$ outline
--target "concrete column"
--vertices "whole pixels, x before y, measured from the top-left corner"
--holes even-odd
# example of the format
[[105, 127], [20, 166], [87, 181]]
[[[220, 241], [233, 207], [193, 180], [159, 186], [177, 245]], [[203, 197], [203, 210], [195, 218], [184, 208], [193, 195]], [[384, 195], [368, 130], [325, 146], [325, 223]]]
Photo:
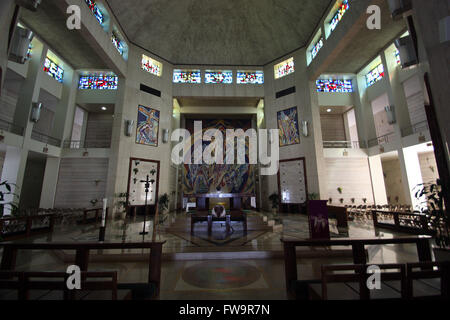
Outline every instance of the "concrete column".
[[376, 155], [368, 158], [369, 162], [370, 173], [372, 182], [372, 187], [374, 200], [374, 204], [379, 205], [384, 205], [388, 203], [387, 198], [385, 184], [384, 180], [383, 169], [380, 155]]
[[61, 159], [59, 158], [54, 158], [48, 157], [46, 163], [44, 176], [41, 195], [40, 204], [40, 208], [53, 208], [55, 199], [57, 182], [58, 182], [59, 168], [60, 163]]
[[78, 76], [76, 72], [68, 68], [64, 71], [64, 76], [62, 93], [61, 98], [59, 101], [55, 115], [53, 130], [51, 136], [59, 139], [66, 140], [70, 140], [72, 132], [74, 118], [75, 112], [75, 104], [77, 89], [78, 80]]
[[29, 62], [28, 74], [21, 88], [14, 115], [14, 123], [24, 128], [24, 138], [30, 138], [33, 127], [33, 123], [29, 121], [30, 117], [31, 107], [33, 102], [38, 102], [40, 90], [40, 76], [43, 71], [44, 60], [48, 49], [40, 43], [36, 42], [31, 60]]
[[[14, 194], [6, 195], [3, 203], [14, 203], [18, 204], [19, 196], [24, 176], [28, 154], [28, 150], [19, 149], [15, 147], [7, 146], [6, 151], [1, 178], [1, 182], [6, 181], [11, 184], [12, 188], [11, 192]], [[11, 213], [10, 207], [6, 206], [4, 212], [5, 215], [10, 215]]]
[[407, 177], [407, 181], [408, 189], [406, 193], [406, 198], [410, 197], [413, 209], [418, 209], [422, 208], [421, 202], [426, 200], [424, 199], [417, 199], [415, 196], [415, 189], [418, 185], [423, 183], [420, 164], [417, 151], [413, 146], [409, 148], [404, 148], [402, 154], [403, 152], [403, 159], [401, 159], [400, 164], [405, 167]]
[[9, 30], [14, 13], [15, 7], [15, 0], [2, 0], [0, 3], [0, 30], [3, 30], [0, 34], [0, 68], [2, 69], [2, 73], [0, 81], [0, 90], [2, 86], [3, 86], [7, 68], [8, 58], [8, 46]]

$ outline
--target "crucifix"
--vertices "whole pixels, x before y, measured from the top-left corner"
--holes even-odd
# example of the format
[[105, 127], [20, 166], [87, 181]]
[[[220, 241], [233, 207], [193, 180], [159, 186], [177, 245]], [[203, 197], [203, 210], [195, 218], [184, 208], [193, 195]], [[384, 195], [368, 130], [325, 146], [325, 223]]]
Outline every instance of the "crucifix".
[[145, 183], [145, 199], [144, 214], [144, 218], [143, 231], [139, 234], [141, 235], [145, 235], [149, 233], [147, 232], [146, 231], [146, 225], [147, 207], [147, 201], [150, 185], [151, 181], [149, 179], [149, 175], [147, 175], [146, 180], [142, 180], [139, 182], [144, 183]]

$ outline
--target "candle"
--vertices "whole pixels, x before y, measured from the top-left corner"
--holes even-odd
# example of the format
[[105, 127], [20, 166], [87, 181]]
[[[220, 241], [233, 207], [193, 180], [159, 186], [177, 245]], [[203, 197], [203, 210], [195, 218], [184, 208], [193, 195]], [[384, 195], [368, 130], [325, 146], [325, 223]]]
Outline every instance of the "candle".
[[104, 198], [103, 200], [103, 204], [102, 221], [102, 227], [105, 227], [106, 221], [106, 214], [107, 202], [107, 198]]

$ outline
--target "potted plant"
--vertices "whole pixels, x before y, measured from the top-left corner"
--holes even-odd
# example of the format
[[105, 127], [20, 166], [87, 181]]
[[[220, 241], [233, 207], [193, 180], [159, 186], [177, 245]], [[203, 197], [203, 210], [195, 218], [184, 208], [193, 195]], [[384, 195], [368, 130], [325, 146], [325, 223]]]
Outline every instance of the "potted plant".
[[444, 207], [443, 198], [443, 187], [441, 184], [439, 179], [436, 183], [426, 183], [417, 185], [415, 195], [416, 199], [420, 200], [420, 211], [426, 214], [429, 228], [435, 232], [435, 241], [436, 247], [433, 248], [436, 261], [446, 261], [450, 260], [450, 243], [449, 226], [450, 218], [447, 211]]
[[329, 204], [332, 204], [332, 200], [334, 199], [330, 198], [328, 200]]
[[342, 187], [338, 187], [337, 190], [339, 193], [340, 194], [342, 194], [343, 190]]
[[169, 204], [169, 200], [170, 200], [168, 195], [166, 194], [168, 193], [165, 193], [159, 197], [158, 202], [159, 209], [161, 213], [165, 213], [168, 208]]
[[345, 199], [341, 198], [339, 200], [342, 205], [344, 201], [344, 200]]
[[355, 198], [351, 198], [351, 203], [354, 204], [355, 202]]
[[276, 193], [272, 193], [269, 197], [270, 202], [271, 200], [272, 205], [272, 209], [273, 213], [276, 213], [278, 211], [279, 203], [279, 195]]
[[362, 199], [364, 203], [365, 205], [367, 201], [367, 198], [364, 198]]

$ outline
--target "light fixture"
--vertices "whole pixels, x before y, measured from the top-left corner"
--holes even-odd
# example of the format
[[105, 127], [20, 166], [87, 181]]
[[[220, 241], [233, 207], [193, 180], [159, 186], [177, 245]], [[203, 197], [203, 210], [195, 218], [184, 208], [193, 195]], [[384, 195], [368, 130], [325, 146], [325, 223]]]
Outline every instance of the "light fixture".
[[308, 137], [309, 134], [308, 129], [308, 121], [305, 120], [301, 121], [301, 123], [302, 133], [304, 137]]
[[35, 123], [37, 123], [38, 122], [40, 118], [40, 114], [42, 107], [42, 103], [38, 102], [39, 103], [32, 103], [31, 117], [31, 121]]
[[332, 109], [330, 108], [326, 110], [328, 113], [332, 112]]
[[132, 136], [133, 132], [133, 130], [134, 120], [126, 120], [125, 123], [125, 135], [129, 137]]
[[104, 105], [103, 107], [102, 105], [101, 110], [106, 111], [107, 109]]
[[162, 139], [163, 143], [167, 143], [169, 140], [169, 130], [167, 129], [163, 129], [163, 135]]

